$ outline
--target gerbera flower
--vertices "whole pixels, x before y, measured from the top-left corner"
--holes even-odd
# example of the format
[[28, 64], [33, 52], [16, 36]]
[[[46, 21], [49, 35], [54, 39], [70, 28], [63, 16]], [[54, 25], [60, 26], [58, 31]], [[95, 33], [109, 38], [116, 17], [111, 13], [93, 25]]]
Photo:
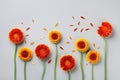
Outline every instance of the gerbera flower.
[[87, 54], [86, 56], [86, 60], [91, 63], [93, 64], [97, 64], [95, 63], [99, 62], [100, 58], [100, 53], [94, 50], [90, 50]]
[[16, 28], [12, 29], [9, 33], [9, 37], [10, 41], [16, 44], [18, 44], [22, 43], [24, 39], [24, 35], [22, 31], [20, 29]]
[[48, 46], [44, 44], [39, 44], [35, 49], [35, 53], [38, 58], [42, 59], [46, 59], [50, 54], [50, 50]]
[[98, 34], [102, 37], [109, 37], [111, 35], [112, 31], [112, 27], [110, 23], [108, 22], [102, 22], [101, 26], [98, 28]]
[[75, 43], [75, 48], [81, 52], [85, 52], [89, 49], [89, 45], [87, 40], [83, 38], [78, 38]]
[[31, 49], [30, 49], [26, 47], [21, 47], [23, 48], [20, 48], [18, 52], [18, 56], [21, 60], [26, 61], [28, 61], [32, 59], [32, 53]]
[[61, 57], [60, 60], [60, 65], [61, 69], [63, 69], [65, 71], [70, 71], [74, 68], [76, 63], [75, 64], [75, 59], [70, 55], [65, 55]]
[[48, 36], [49, 40], [53, 43], [57, 43], [61, 41], [61, 33], [60, 32], [56, 30], [53, 30], [49, 32]]

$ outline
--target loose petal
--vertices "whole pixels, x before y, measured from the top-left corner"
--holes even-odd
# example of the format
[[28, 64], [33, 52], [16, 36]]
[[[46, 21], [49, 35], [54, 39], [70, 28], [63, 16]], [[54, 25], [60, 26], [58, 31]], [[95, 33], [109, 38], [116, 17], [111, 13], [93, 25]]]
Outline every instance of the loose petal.
[[96, 45], [97, 44], [93, 43], [93, 47], [96, 47]]
[[26, 37], [30, 35], [28, 34], [25, 35]]
[[79, 20], [78, 25], [80, 25], [80, 21]]
[[79, 31], [81, 32], [85, 29], [83, 28]]
[[25, 23], [21, 22], [22, 25]]
[[72, 15], [72, 19], [75, 19], [74, 15], [73, 17]]
[[86, 28], [85, 31], [91, 30], [90, 29], [90, 28]]
[[69, 39], [72, 40], [72, 38], [73, 37], [69, 36]]
[[33, 41], [29, 44], [32, 45], [36, 42]]
[[85, 17], [84, 16], [80, 16], [81, 19], [85, 19]]
[[48, 59], [48, 64], [50, 64], [52, 60], [51, 58], [49, 61]]
[[35, 21], [33, 18], [32, 20], [33, 24]]
[[70, 42], [65, 42], [66, 44], [70, 44]]
[[65, 50], [64, 49], [61, 45], [60, 48], [61, 50]]
[[47, 31], [47, 28], [43, 27], [42, 30]]
[[30, 27], [28, 27], [27, 26], [26, 31], [30, 30]]
[[94, 27], [93, 23], [90, 23], [90, 26], [93, 27]]
[[71, 26], [75, 26], [72, 24], [68, 25]]
[[75, 52], [75, 50], [71, 50], [71, 52]]
[[78, 28], [76, 28], [75, 27], [74, 32], [78, 30]]

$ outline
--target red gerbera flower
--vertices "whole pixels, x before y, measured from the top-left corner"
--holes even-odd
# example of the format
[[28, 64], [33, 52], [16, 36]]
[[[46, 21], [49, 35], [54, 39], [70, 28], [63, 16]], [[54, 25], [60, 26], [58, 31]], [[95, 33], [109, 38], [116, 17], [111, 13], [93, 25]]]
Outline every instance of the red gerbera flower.
[[108, 22], [102, 22], [102, 23], [98, 30], [98, 34], [102, 37], [109, 37], [111, 35], [112, 31], [112, 27], [110, 23]]
[[9, 37], [10, 41], [16, 44], [18, 44], [22, 43], [24, 39], [24, 35], [22, 31], [20, 29], [16, 28], [12, 29], [9, 33]]
[[70, 55], [64, 55], [66, 56], [62, 56], [60, 60], [60, 67], [65, 71], [71, 71], [75, 66], [75, 59]]
[[35, 53], [38, 58], [42, 59], [46, 59], [50, 54], [50, 50], [48, 46], [44, 44], [39, 44], [35, 49]]

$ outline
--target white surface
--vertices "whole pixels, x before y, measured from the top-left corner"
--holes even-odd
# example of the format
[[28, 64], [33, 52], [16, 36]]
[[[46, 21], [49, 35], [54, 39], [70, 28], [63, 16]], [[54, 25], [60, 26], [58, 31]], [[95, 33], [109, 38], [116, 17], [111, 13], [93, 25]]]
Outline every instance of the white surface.
[[[103, 49], [103, 40], [99, 37], [95, 31], [97, 29], [93, 28], [91, 31], [81, 33], [78, 31], [74, 33], [72, 28], [69, 27], [69, 24], [73, 23], [71, 16], [75, 16], [76, 20], [77, 19], [74, 23], [81, 19], [78, 17], [82, 15], [88, 19], [79, 27], [86, 27], [85, 23], [86, 24], [88, 24], [88, 22], [93, 22], [95, 25], [95, 27], [99, 26], [101, 22], [105, 20], [109, 21], [113, 25], [113, 29], [114, 29], [112, 37], [107, 40], [108, 44], [107, 52], [108, 58], [108, 80], [120, 80], [120, 74], [119, 76], [120, 68], [120, 52], [119, 54], [120, 46], [120, 34], [120, 22], [120, 0], [58, 0], [7, 0], [0, 0], [0, 80], [13, 80], [13, 58], [14, 46], [8, 39], [8, 33], [10, 29], [17, 26], [21, 28], [24, 32], [29, 25], [32, 28], [28, 31], [24, 33], [30, 35], [30, 36], [26, 38], [28, 44], [24, 44], [18, 47], [27, 46], [31, 48], [34, 51], [35, 46], [40, 43], [45, 43], [50, 46], [51, 50], [51, 55], [52, 61], [54, 57], [54, 45], [53, 45], [48, 41], [47, 36], [48, 32], [42, 30], [42, 26], [46, 26], [46, 28], [50, 30], [55, 29], [57, 29], [62, 32], [63, 38], [62, 42], [58, 45], [62, 45], [65, 49], [65, 51], [61, 51], [59, 48], [59, 58], [62, 54], [63, 55], [68, 53], [73, 55], [76, 59], [77, 64], [76, 69], [72, 72], [71, 76], [72, 80], [81, 80], [81, 71], [79, 67], [79, 54], [77, 51], [74, 53], [70, 52], [71, 49], [74, 49], [74, 41], [79, 37], [85, 37], [90, 43], [91, 46], [93, 42], [97, 43], [95, 44], [102, 47], [98, 50], [101, 54], [101, 61], [99, 64], [95, 65], [95, 80], [103, 80]], [[30, 62], [28, 62], [27, 67], [27, 80], [40, 80], [43, 68], [41, 62], [37, 59], [35, 55], [34, 54], [33, 60]], [[17, 80], [23, 80], [23, 63], [17, 56]], [[50, 64], [47, 64], [47, 68], [45, 76], [45, 80], [53, 80], [53, 60]], [[57, 68], [57, 80], [67, 80], [67, 73], [61, 70], [58, 63]], [[84, 63], [85, 76], [85, 80], [91, 80], [91, 65], [86, 66], [86, 60]], [[73, 39], [69, 45], [64, 44], [65, 42], [69, 40], [67, 36], [73, 36]], [[54, 28], [54, 24], [59, 21], [59, 27]], [[29, 45], [31, 41], [35, 41], [35, 44], [31, 46]], [[33, 24], [31, 21], [33, 18], [35, 21]], [[44, 39], [40, 41], [40, 37], [44, 37]], [[19, 24], [24, 21], [24, 25]], [[33, 61], [36, 64], [31, 64], [31, 62]]]

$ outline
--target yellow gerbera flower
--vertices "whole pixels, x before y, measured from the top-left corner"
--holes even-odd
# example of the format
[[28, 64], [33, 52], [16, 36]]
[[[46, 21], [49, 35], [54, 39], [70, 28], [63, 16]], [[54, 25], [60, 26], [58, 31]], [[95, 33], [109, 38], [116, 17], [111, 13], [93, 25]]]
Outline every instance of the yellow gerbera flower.
[[81, 52], [85, 52], [89, 49], [89, 45], [87, 40], [83, 38], [78, 38], [75, 42], [75, 48]]
[[99, 62], [100, 58], [100, 53], [94, 50], [90, 50], [87, 54], [86, 56], [86, 60], [91, 63], [93, 64], [97, 64], [95, 63]]
[[26, 61], [28, 61], [32, 59], [32, 53], [31, 49], [30, 49], [27, 47], [24, 47], [20, 48], [18, 52], [18, 56], [21, 60]]
[[61, 38], [61, 33], [60, 32], [56, 30], [53, 30], [49, 32], [48, 36], [49, 40], [53, 43], [57, 43], [60, 42], [62, 37]]

